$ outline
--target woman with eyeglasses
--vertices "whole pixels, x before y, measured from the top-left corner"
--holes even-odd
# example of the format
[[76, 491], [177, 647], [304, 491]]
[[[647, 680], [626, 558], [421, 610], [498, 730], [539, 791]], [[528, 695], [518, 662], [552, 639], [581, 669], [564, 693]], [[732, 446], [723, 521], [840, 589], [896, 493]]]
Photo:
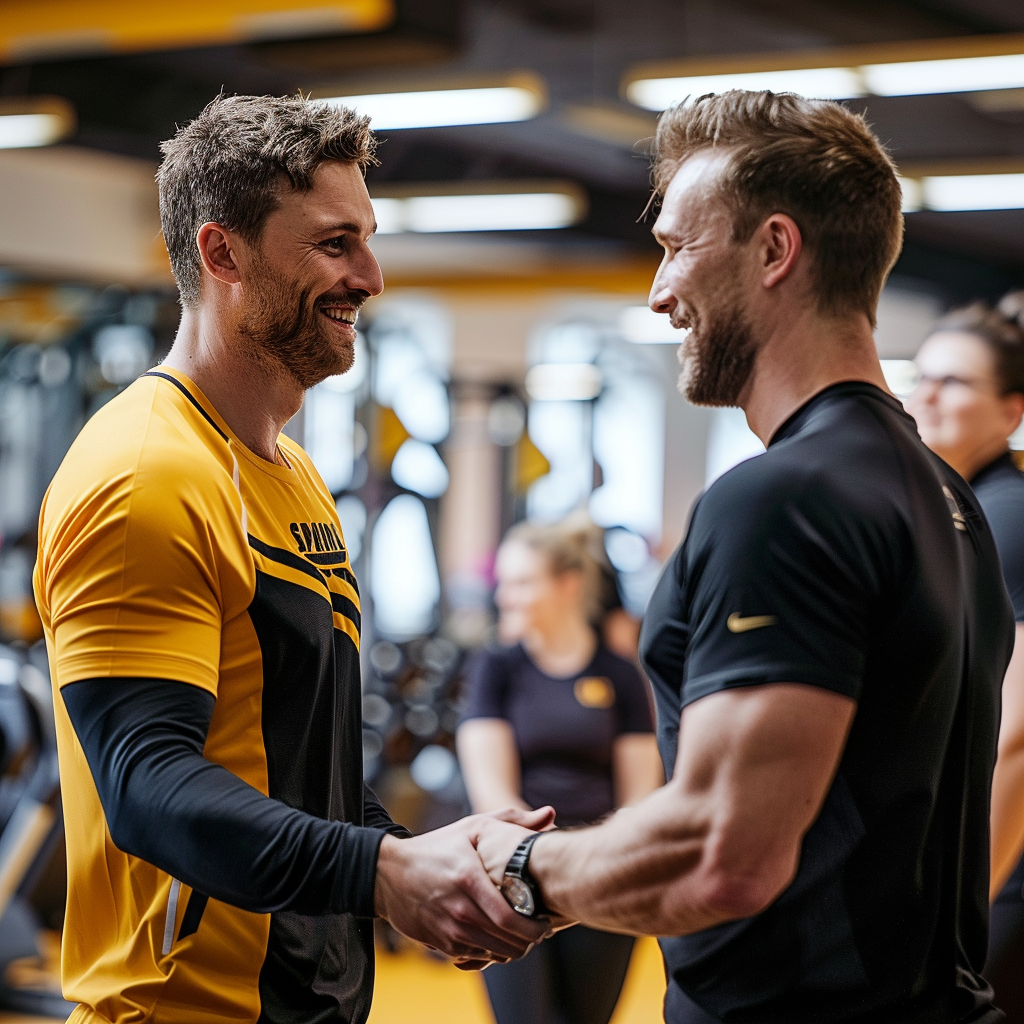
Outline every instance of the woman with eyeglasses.
[[990, 947], [984, 974], [994, 988], [996, 1004], [1006, 1012], [1009, 1023], [1024, 1022], [1024, 794], [1024, 475], [1016, 466], [1007, 442], [1024, 417], [1024, 296], [1024, 292], [1008, 295], [996, 310], [980, 302], [945, 317], [917, 352], [919, 383], [906, 403], [924, 442], [970, 483], [992, 528], [1017, 624], [1015, 649], [1002, 687], [1002, 711], [991, 805]]

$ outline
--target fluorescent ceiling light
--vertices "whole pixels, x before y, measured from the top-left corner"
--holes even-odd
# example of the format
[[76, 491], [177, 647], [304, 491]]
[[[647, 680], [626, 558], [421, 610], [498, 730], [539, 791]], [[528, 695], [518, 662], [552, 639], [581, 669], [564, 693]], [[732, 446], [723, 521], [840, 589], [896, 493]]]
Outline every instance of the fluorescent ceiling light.
[[405, 231], [426, 233], [552, 229], [568, 227], [582, 216], [582, 204], [576, 196], [560, 192], [530, 192], [489, 194], [414, 196], [399, 198], [376, 198], [372, 200], [379, 234], [394, 233]]
[[905, 212], [928, 210], [945, 212], [1020, 209], [1024, 209], [1024, 172], [968, 175], [941, 175], [901, 179], [904, 196], [903, 208]]
[[531, 399], [539, 401], [580, 401], [594, 399], [600, 394], [603, 382], [601, 372], [598, 367], [588, 363], [572, 363], [560, 364], [537, 364], [529, 370], [525, 379], [525, 387]]
[[864, 75], [868, 92], [878, 96], [918, 95], [1006, 89], [1024, 86], [1024, 54], [901, 62], [865, 65], [861, 69]]
[[631, 102], [651, 110], [663, 110], [687, 97], [732, 89], [790, 91], [820, 99], [845, 99], [866, 96], [899, 96], [1003, 90], [1024, 87], [1024, 53], [991, 56], [856, 64], [845, 66], [744, 71], [729, 73], [666, 77], [637, 78], [626, 85], [626, 96]]
[[52, 114], [16, 114], [0, 115], [0, 148], [21, 148], [45, 146], [56, 142], [63, 134], [63, 124], [60, 118]]
[[323, 101], [333, 105], [349, 107], [371, 118], [371, 127], [376, 130], [389, 130], [522, 121], [534, 117], [543, 108], [543, 97], [538, 90], [520, 86], [501, 86], [497, 87], [382, 93], [329, 98]]
[[0, 98], [0, 149], [39, 147], [54, 144], [72, 131], [75, 124], [74, 111], [67, 102], [57, 97], [26, 97], [21, 99], [9, 98]]
[[862, 95], [863, 88], [860, 78], [852, 68], [818, 68], [812, 69], [776, 70], [666, 78], [639, 79], [627, 85], [627, 99], [639, 106], [653, 110], [663, 110], [686, 97], [727, 91], [731, 89], [785, 91], [791, 91], [821, 99], [843, 99]]
[[668, 315], [656, 313], [647, 306], [633, 306], [624, 308], [618, 317], [618, 328], [627, 341], [638, 344], [680, 344], [687, 332], [673, 327]]

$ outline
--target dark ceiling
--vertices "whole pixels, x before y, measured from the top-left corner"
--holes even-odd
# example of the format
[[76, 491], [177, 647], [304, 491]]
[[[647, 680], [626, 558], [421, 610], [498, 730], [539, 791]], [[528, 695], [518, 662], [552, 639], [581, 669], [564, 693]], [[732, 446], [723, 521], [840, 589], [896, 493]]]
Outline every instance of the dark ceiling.
[[[159, 141], [192, 116], [217, 92], [286, 93], [299, 88], [349, 92], [530, 70], [545, 80], [551, 103], [541, 116], [523, 123], [385, 132], [381, 166], [371, 172], [370, 184], [518, 177], [573, 179], [588, 192], [590, 213], [584, 223], [562, 234], [577, 246], [584, 238], [653, 253], [647, 225], [636, 223], [648, 195], [648, 170], [643, 148], [633, 144], [653, 131], [654, 117], [622, 101], [619, 91], [624, 70], [642, 61], [1024, 31], [1023, 0], [685, 0], [401, 0], [394, 26], [376, 34], [9, 65], [0, 69], [0, 95], [59, 94], [74, 102], [80, 121], [74, 144], [156, 160]], [[907, 244], [896, 273], [940, 287], [951, 301], [1024, 283], [1024, 210], [991, 213], [915, 214], [908, 216]], [[1016, 110], [984, 110], [968, 95], [856, 100], [900, 163], [1024, 158], [1024, 100]]]

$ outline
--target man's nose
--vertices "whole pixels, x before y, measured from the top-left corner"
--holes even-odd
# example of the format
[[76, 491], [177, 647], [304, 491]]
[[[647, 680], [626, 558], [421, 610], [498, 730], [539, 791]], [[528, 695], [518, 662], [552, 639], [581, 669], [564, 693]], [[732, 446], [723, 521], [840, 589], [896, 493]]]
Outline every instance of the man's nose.
[[364, 292], [369, 298], [378, 295], [383, 291], [384, 284], [381, 270], [375, 256], [368, 246], [364, 245], [359, 255], [346, 269], [344, 276], [345, 285], [349, 290]]
[[654, 312], [662, 314], [671, 314], [675, 305], [675, 299], [669, 288], [662, 283], [659, 275], [655, 279], [649, 297], [648, 305]]

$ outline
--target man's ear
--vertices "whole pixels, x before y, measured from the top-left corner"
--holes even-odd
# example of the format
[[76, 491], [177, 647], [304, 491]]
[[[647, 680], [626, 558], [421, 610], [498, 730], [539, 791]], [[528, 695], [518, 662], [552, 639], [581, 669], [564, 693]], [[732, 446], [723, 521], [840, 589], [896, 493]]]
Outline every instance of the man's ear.
[[791, 217], [782, 213], [774, 213], [764, 221], [759, 229], [762, 272], [762, 283], [765, 288], [771, 288], [788, 277], [792, 272], [802, 250], [802, 237], [799, 227]]
[[196, 243], [205, 271], [217, 280], [230, 284], [237, 284], [240, 279], [232, 248], [232, 240], [231, 233], [221, 225], [214, 222], [206, 222], [199, 228], [196, 237]]

